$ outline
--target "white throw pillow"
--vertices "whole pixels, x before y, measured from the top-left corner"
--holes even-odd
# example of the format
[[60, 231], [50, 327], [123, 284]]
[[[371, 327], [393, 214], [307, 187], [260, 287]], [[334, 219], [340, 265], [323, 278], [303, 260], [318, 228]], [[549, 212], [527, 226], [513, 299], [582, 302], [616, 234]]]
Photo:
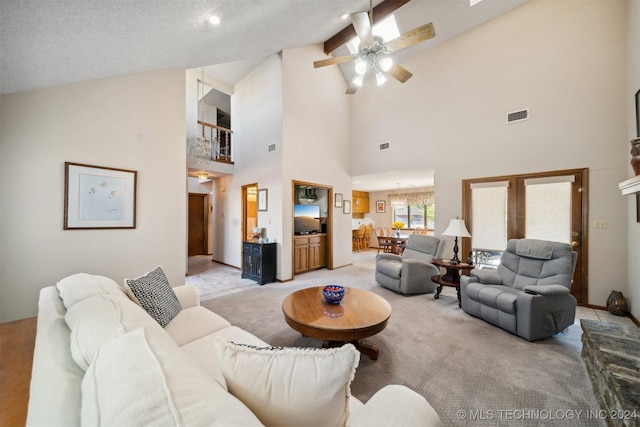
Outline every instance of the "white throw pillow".
[[257, 347], [234, 343], [217, 337], [215, 344], [219, 356], [221, 368], [229, 391], [251, 409], [254, 414], [267, 426], [343, 426], [347, 424], [349, 413], [350, 385], [359, 362], [360, 354], [353, 345], [347, 344], [341, 347], [328, 349], [266, 347]]
[[132, 300], [143, 307], [162, 327], [166, 326], [181, 310], [182, 308], [178, 299], [161, 267], [159, 266], [153, 270], [140, 277], [133, 279], [125, 279], [125, 286], [128, 287], [127, 294], [131, 291], [135, 297]]
[[125, 296], [122, 290], [115, 281], [107, 277], [83, 273], [79, 273], [67, 277], [59, 281], [56, 285], [64, 305], [68, 309], [78, 302], [96, 295], [108, 294], [113, 295]]
[[102, 346], [83, 378], [81, 420], [83, 425], [124, 426], [210, 426], [214, 425], [243, 427], [262, 425], [250, 410], [198, 367], [184, 352], [174, 345], [158, 345], [152, 340], [146, 340], [144, 328], [140, 328], [119, 337]]
[[70, 330], [70, 349], [74, 360], [79, 367], [86, 371], [102, 345], [126, 332], [121, 322], [122, 313], [119, 306], [110, 295], [94, 295], [75, 304], [68, 309], [65, 316], [65, 320]]
[[132, 302], [121, 292], [121, 296], [109, 294], [96, 295], [78, 302], [68, 309], [65, 315], [65, 319], [70, 331], [70, 347], [73, 359], [85, 371], [102, 345], [119, 336], [141, 327], [145, 328], [148, 339], [160, 343], [169, 343], [176, 345], [160, 325], [148, 315], [146, 311]]

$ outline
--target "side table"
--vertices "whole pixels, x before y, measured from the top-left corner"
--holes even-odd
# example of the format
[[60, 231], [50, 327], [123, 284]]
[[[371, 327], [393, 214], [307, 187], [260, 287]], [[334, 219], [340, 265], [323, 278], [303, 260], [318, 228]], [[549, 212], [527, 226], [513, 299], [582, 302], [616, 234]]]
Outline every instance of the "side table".
[[434, 299], [438, 299], [444, 285], [447, 286], [455, 287], [457, 291], [458, 304], [461, 308], [460, 283], [460, 271], [466, 270], [466, 272], [474, 267], [474, 265], [465, 263], [451, 264], [449, 260], [441, 259], [435, 259], [431, 261], [434, 266], [445, 268], [446, 270], [445, 274], [441, 275], [436, 275], [432, 277], [432, 281], [438, 284], [438, 287]]

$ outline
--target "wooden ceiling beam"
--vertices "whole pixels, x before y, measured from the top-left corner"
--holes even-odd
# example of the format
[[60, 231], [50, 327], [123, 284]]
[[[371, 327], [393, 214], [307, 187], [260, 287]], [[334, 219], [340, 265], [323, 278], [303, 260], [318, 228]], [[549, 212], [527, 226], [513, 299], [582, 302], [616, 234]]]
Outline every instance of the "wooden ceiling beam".
[[[351, 39], [356, 36], [353, 26], [351, 24], [326, 41], [324, 43], [324, 50], [325, 54], [329, 54], [342, 45], [346, 43]], [[373, 22], [374, 26], [378, 22], [394, 12], [399, 8], [411, 0], [385, 0], [381, 3], [373, 8]]]

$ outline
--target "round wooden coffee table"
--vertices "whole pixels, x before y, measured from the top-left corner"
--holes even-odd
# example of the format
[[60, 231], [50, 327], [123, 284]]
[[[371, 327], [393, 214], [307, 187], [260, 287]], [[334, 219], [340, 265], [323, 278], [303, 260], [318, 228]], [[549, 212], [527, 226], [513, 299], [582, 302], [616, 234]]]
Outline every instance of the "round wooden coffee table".
[[391, 308], [388, 302], [379, 296], [370, 292], [355, 288], [345, 287], [345, 295], [341, 304], [336, 305], [326, 303], [322, 293], [322, 286], [301, 289], [287, 296], [283, 302], [282, 307], [286, 322], [295, 330], [308, 337], [323, 340], [326, 347], [338, 346], [347, 343], [352, 343], [363, 354], [374, 360], [378, 358], [379, 350], [376, 346], [362, 341], [362, 339], [375, 335], [384, 329], [391, 314]]

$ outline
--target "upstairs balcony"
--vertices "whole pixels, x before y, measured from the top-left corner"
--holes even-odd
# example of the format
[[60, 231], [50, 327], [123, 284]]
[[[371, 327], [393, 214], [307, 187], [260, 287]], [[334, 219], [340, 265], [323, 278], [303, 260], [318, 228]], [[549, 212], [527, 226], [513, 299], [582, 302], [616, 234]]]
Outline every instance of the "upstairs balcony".
[[233, 131], [224, 127], [212, 124], [199, 120], [198, 123], [202, 129], [202, 133], [200, 137], [192, 137], [187, 140], [188, 163], [196, 162], [208, 164], [212, 162], [217, 162], [229, 165], [233, 165], [231, 138]]

